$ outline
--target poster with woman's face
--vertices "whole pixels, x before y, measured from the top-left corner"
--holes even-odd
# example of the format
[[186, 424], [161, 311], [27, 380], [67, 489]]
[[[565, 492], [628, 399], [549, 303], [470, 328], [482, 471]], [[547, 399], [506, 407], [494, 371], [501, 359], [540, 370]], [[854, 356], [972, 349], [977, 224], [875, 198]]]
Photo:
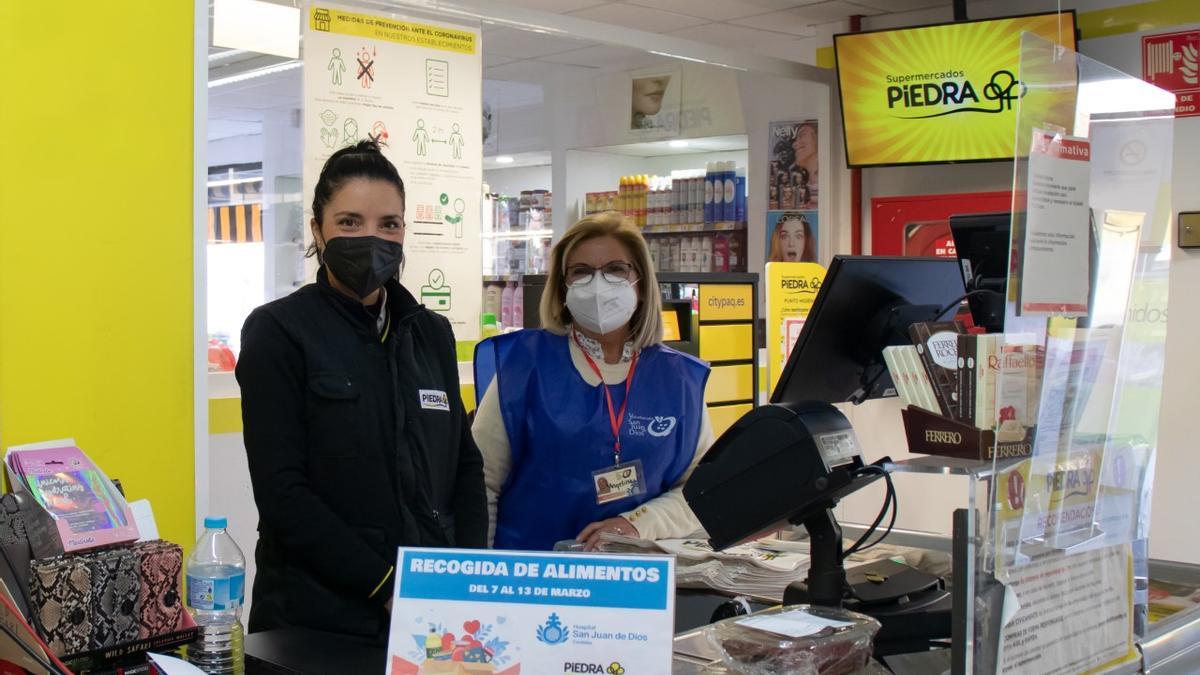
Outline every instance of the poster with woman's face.
[[817, 128], [817, 120], [773, 122], [769, 125], [770, 146], [768, 155], [770, 159], [768, 193], [768, 210], [813, 209], [818, 207], [819, 159]]
[[767, 262], [817, 262], [818, 248], [818, 222], [816, 209], [804, 211], [771, 211], [767, 213], [767, 234], [766, 242]]
[[671, 135], [679, 133], [680, 102], [681, 98], [681, 75], [679, 70], [660, 70], [631, 72], [629, 129], [631, 133], [646, 132], [658, 132], [663, 135]]

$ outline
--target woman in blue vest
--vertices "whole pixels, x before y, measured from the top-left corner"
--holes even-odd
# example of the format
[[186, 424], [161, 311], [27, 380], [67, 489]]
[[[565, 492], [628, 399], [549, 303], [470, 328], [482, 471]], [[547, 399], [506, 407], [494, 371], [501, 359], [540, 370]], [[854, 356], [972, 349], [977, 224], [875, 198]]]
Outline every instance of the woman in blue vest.
[[[503, 335], [481, 343], [476, 356], [477, 386], [487, 386], [471, 430], [483, 455], [495, 549], [550, 550], [558, 541], [574, 539], [594, 550], [604, 532], [647, 539], [685, 537], [701, 528], [681, 494], [682, 485], [713, 439], [703, 395], [709, 369], [705, 362], [663, 346], [660, 291], [645, 241], [632, 221], [612, 211], [583, 218], [555, 245], [540, 308], [542, 328]], [[494, 364], [495, 378], [481, 372], [480, 363]]]

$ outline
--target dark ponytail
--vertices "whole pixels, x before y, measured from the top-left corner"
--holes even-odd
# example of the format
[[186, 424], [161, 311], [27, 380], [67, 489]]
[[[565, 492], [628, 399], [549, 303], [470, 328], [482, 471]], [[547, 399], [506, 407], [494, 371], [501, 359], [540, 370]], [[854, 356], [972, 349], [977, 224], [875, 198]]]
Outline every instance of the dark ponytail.
[[[312, 205], [312, 215], [318, 226], [322, 224], [323, 211], [333, 196], [349, 180], [359, 178], [386, 181], [396, 188], [403, 200], [405, 196], [405, 186], [394, 165], [383, 155], [380, 142], [373, 140], [364, 140], [334, 152], [324, 164], [314, 190]], [[315, 240], [310, 245], [306, 253], [306, 258], [319, 255]]]

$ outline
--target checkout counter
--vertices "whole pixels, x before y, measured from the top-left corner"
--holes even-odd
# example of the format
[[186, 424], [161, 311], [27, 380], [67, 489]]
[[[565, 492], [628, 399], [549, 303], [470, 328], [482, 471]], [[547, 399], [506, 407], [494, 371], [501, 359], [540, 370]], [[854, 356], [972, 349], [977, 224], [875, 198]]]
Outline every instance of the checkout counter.
[[[927, 460], [865, 462], [850, 423], [830, 402], [861, 401], [890, 393], [891, 379], [879, 356], [883, 346], [906, 343], [909, 323], [936, 320], [964, 300], [963, 280], [956, 260], [837, 256], [832, 265], [770, 404], [752, 409], [723, 434], [692, 474], [683, 492], [717, 550], [782, 529], [802, 526], [809, 536], [810, 566], [806, 582], [789, 585], [780, 598], [733, 599], [716, 591], [677, 589], [673, 673], [729, 673], [705, 635], [705, 626], [718, 619], [763, 610], [776, 603], [842, 607], [879, 620], [873, 662], [861, 673], [960, 673], [992, 671], [978, 655], [972, 668], [964, 654], [978, 654], [980, 626], [999, 613], [1004, 594], [984, 596], [976, 563], [990, 542], [966, 524], [985, 514], [956, 512], [953, 536], [894, 530], [896, 499], [890, 476], [895, 472], [960, 473], [978, 481], [997, 480], [1007, 468], [1005, 463]], [[386, 648], [346, 637], [291, 629], [248, 635], [245, 640], [246, 673], [379, 672], [385, 663]], [[1143, 635], [1136, 637], [1136, 659], [1101, 671], [1115, 673], [1200, 673], [1200, 607], [1199, 603], [1144, 626]], [[841, 527], [832, 514], [838, 500], [879, 479], [889, 484], [884, 507], [869, 528]], [[1148, 561], [1148, 578], [1200, 590], [1200, 566]], [[870, 547], [873, 537], [905, 550], [847, 570], [846, 556]], [[890, 509], [893, 521], [883, 531], [879, 527]], [[949, 561], [949, 565], [923, 565], [922, 560]], [[1146, 591], [1146, 577], [1141, 575], [1139, 590]]]
[[[284, 629], [248, 635], [245, 639], [246, 675], [308, 675], [334, 673], [383, 673], [387, 649], [351, 637], [299, 629]], [[1200, 672], [1200, 605], [1151, 624], [1148, 633], [1137, 641], [1141, 662], [1110, 672], [1120, 673], [1152, 673], [1164, 675], [1182, 675]], [[672, 673], [678, 675], [712, 675], [730, 672], [708, 644], [701, 626], [681, 631], [676, 638]], [[899, 675], [949, 671], [951, 665], [949, 650], [884, 657], [883, 662], [890, 671], [877, 661], [866, 674], [894, 672]], [[677, 600], [677, 621], [684, 624], [701, 620], [708, 607], [715, 609], [730, 599], [716, 594], [681, 590]], [[1151, 560], [1151, 577], [1200, 587], [1200, 566]], [[755, 601], [750, 607], [756, 610], [766, 606]], [[916, 538], [928, 538], [924, 534], [912, 533]]]

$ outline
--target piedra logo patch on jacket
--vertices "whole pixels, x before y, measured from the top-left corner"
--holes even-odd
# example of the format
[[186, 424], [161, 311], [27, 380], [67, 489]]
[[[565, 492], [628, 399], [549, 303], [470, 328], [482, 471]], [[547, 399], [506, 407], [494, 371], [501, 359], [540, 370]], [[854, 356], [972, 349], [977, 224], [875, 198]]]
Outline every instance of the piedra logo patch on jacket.
[[423, 389], [419, 391], [419, 396], [422, 409], [450, 411], [449, 398], [446, 392], [437, 390], [427, 390]]

